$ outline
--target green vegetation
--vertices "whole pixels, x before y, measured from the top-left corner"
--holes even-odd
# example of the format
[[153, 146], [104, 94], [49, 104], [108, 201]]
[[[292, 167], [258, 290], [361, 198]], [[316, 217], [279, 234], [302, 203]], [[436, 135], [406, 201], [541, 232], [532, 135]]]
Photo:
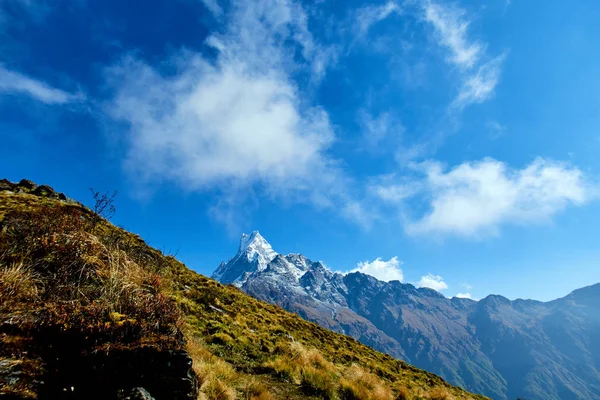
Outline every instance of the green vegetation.
[[19, 379], [0, 381], [0, 394], [9, 394], [19, 398], [37, 398], [42, 387], [40, 382], [59, 369], [43, 349], [53, 340], [53, 348], [60, 349], [59, 341], [68, 339], [71, 350], [85, 355], [110, 354], [118, 349], [157, 349], [186, 350], [193, 360], [193, 369], [198, 380], [199, 398], [210, 400], [304, 398], [349, 400], [438, 399], [483, 399], [448, 384], [440, 378], [361, 344], [349, 337], [331, 332], [275, 306], [258, 301], [230, 286], [225, 286], [190, 270], [175, 259], [147, 246], [141, 238], [116, 227], [81, 205], [47, 192], [32, 194], [33, 188], [8, 186], [4, 180], [0, 185], [0, 260], [0, 363], [19, 370]]

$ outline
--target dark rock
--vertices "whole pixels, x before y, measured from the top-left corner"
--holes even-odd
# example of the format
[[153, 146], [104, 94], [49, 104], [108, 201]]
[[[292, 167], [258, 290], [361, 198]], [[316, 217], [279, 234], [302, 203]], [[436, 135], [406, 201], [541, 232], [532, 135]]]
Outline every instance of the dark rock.
[[24, 189], [29, 192], [30, 191], [34, 190], [37, 186], [34, 182], [31, 181], [26, 179], [22, 179], [17, 185], [19, 188]]
[[32, 191], [32, 194], [43, 197], [58, 197], [56, 193], [53, 188], [47, 185], [41, 185], [37, 187]]
[[67, 196], [63, 193], [56, 192], [53, 188], [47, 185], [42, 185], [38, 186], [33, 182], [27, 179], [23, 179], [18, 183], [13, 183], [5, 178], [0, 181], [0, 191], [10, 191], [18, 193], [25, 193], [34, 195], [42, 197], [46, 197], [66, 201], [68, 200]]
[[0, 191], [13, 191], [16, 185], [6, 179], [2, 179], [1, 181], [0, 179]]

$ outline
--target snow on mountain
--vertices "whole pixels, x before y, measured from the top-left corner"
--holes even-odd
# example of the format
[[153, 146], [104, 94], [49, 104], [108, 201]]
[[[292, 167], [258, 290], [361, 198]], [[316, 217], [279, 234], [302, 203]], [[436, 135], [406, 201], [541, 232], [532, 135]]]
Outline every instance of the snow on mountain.
[[246, 257], [247, 261], [252, 262], [256, 262], [259, 270], [263, 270], [267, 265], [270, 262], [279, 254], [275, 252], [270, 244], [262, 237], [258, 231], [253, 231], [250, 235], [242, 234], [238, 254]]
[[284, 276], [288, 271], [296, 282], [306, 272], [307, 266], [307, 261], [302, 255], [296, 255], [282, 256], [277, 253], [258, 231], [254, 231], [250, 234], [242, 234], [239, 249], [236, 255], [226, 263], [222, 262], [214, 273], [212, 277], [220, 282], [241, 287], [252, 275], [265, 271], [270, 264], [280, 257], [280, 260], [273, 266], [278, 268], [278, 275]]

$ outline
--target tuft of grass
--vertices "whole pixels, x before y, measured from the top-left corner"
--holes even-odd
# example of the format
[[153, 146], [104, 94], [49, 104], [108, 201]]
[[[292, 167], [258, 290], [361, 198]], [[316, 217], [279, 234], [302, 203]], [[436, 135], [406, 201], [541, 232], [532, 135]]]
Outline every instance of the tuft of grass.
[[215, 356], [204, 346], [198, 338], [191, 337], [187, 339], [186, 348], [193, 361], [193, 368], [197, 376], [200, 387], [200, 392], [198, 400], [232, 400], [236, 398], [236, 391], [231, 387], [231, 383], [237, 380], [237, 374], [233, 367], [229, 364]]
[[324, 358], [320, 352], [314, 348], [310, 349], [297, 342], [293, 342], [286, 345], [280, 345], [276, 350], [280, 353], [276, 358], [265, 363], [265, 367], [270, 368], [275, 374], [300, 386], [302, 390], [305, 394], [333, 400], [337, 399], [337, 389], [339, 378], [336, 367]]
[[340, 389], [341, 397], [345, 400], [394, 400], [394, 395], [390, 387], [378, 377], [366, 371], [358, 365], [354, 364], [345, 371], [340, 383], [341, 387]]
[[25, 266], [21, 263], [11, 264], [13, 265], [0, 264], [0, 312], [9, 310], [17, 305], [27, 301], [34, 301], [38, 300], [39, 289], [40, 281], [35, 273], [32, 269]]
[[259, 379], [255, 377], [251, 377], [251, 378], [247, 380], [241, 390], [243, 400], [273, 400], [275, 399], [268, 389], [268, 386]]
[[447, 388], [439, 386], [431, 389], [426, 393], [425, 398], [428, 400], [454, 400], [454, 398]]
[[404, 386], [401, 386], [396, 389], [396, 400], [412, 400], [413, 396], [411, 392]]

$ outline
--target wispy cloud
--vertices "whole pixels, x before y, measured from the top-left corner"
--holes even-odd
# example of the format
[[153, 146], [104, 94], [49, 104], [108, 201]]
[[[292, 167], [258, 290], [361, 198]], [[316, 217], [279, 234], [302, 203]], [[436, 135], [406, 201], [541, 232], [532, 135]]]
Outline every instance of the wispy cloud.
[[460, 72], [461, 80], [459, 92], [452, 104], [451, 108], [462, 110], [469, 105], [481, 103], [492, 98], [500, 78], [502, 65], [506, 57], [506, 53], [490, 58], [486, 56], [486, 45], [470, 38], [468, 32], [471, 21], [467, 15], [466, 11], [458, 6], [438, 3], [430, 0], [425, 0], [423, 4], [423, 19], [433, 27], [435, 36], [441, 46], [447, 49], [448, 55], [447, 59], [450, 64], [457, 66]]
[[388, 282], [392, 280], [397, 280], [401, 282], [403, 281], [404, 277], [403, 273], [400, 267], [403, 263], [395, 256], [386, 261], [380, 258], [370, 261], [359, 262], [356, 269], [349, 272], [359, 272], [370, 275], [382, 281]]
[[393, 14], [402, 14], [402, 9], [397, 2], [389, 1], [388, 2], [380, 5], [370, 5], [359, 8], [355, 13], [354, 21], [355, 31], [355, 38], [359, 39], [363, 38], [367, 35], [370, 28], [377, 23], [387, 18]]
[[201, 0], [204, 5], [214, 16], [218, 18], [219, 17], [223, 14], [223, 10], [218, 1], [216, 0]]
[[461, 109], [469, 105], [474, 104], [482, 103], [493, 97], [495, 89], [499, 81], [501, 72], [501, 67], [507, 54], [503, 54], [480, 66], [475, 73], [468, 75], [463, 82], [458, 95], [454, 101], [453, 106]]
[[[419, 195], [428, 200], [429, 210], [421, 217], [415, 220], [408, 218], [405, 222], [405, 229], [410, 234], [453, 234], [470, 237], [496, 233], [501, 225], [507, 223], [520, 224], [537, 223], [546, 221], [569, 205], [581, 205], [588, 201], [594, 194], [593, 188], [585, 180], [582, 172], [577, 168], [569, 165], [539, 158], [522, 169], [511, 169], [506, 164], [492, 159], [463, 163], [447, 171], [438, 162], [430, 162], [418, 165], [418, 170], [425, 174], [425, 178], [413, 181], [410, 194]], [[392, 204], [402, 205], [404, 201], [401, 196], [387, 195], [386, 189], [393, 194], [396, 189], [391, 184], [380, 188], [380, 197]]]
[[448, 285], [447, 285], [442, 277], [438, 275], [434, 275], [430, 273], [422, 277], [421, 280], [415, 284], [419, 287], [425, 287], [433, 289], [437, 291], [440, 291], [448, 289]]
[[441, 45], [447, 48], [449, 53], [449, 61], [458, 66], [465, 69], [473, 67], [479, 60], [484, 48], [480, 43], [469, 40], [468, 35], [468, 28], [470, 24], [470, 20], [466, 17], [466, 13], [463, 9], [450, 5], [443, 5], [430, 1], [424, 1], [424, 20], [431, 24], [434, 28], [435, 34]]
[[84, 97], [80, 94], [73, 94], [60, 89], [55, 88], [42, 81], [32, 78], [18, 72], [10, 70], [0, 64], [0, 93], [29, 96], [34, 99], [47, 104], [63, 104], [80, 100]]

